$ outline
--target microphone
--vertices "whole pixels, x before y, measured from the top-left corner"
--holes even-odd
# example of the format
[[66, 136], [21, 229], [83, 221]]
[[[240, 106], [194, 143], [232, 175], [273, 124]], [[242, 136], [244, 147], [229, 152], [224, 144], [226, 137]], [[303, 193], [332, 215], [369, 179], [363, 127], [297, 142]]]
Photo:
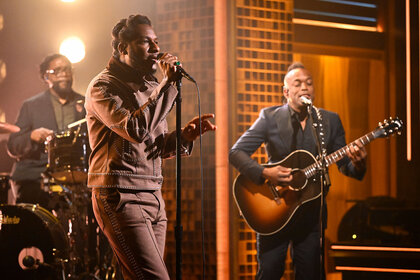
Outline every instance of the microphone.
[[27, 268], [33, 268], [35, 266], [36, 262], [34, 258], [35, 257], [33, 257], [29, 255], [28, 255], [24, 257], [22, 261], [23, 265]]
[[312, 100], [304, 96], [301, 96], [300, 99], [302, 103], [308, 106], [312, 106]]
[[25, 268], [22, 269], [37, 269], [38, 267], [39, 266], [47, 268], [52, 268], [52, 265], [42, 262], [38, 259], [36, 259], [32, 256], [28, 255], [23, 258], [22, 263], [23, 264]]
[[[178, 72], [184, 77], [194, 83], [196, 83], [196, 81], [180, 66], [176, 64], [180, 62], [176, 62], [175, 64], [177, 71]], [[164, 54], [165, 53], [160, 53], [157, 56], [158, 61]]]

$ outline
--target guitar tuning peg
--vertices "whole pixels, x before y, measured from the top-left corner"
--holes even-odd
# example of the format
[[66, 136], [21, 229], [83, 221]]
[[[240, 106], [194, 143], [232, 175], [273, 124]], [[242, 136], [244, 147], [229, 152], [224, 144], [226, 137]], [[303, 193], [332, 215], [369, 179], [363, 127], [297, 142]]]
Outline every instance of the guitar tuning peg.
[[380, 127], [382, 127], [383, 123], [382, 125], [382, 122], [379, 122], [378, 125]]
[[388, 120], [386, 119], [384, 119], [384, 123], [387, 124], [388, 122]]

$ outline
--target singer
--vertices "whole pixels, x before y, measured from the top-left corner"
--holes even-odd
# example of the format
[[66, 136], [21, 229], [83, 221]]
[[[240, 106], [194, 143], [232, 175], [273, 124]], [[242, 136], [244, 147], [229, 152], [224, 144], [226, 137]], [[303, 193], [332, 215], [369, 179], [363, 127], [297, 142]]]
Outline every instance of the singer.
[[[92, 188], [92, 204], [95, 216], [101, 229], [107, 238], [119, 263], [124, 279], [170, 279], [163, 259], [167, 222], [164, 199], [162, 199], [161, 188], [163, 180], [161, 169], [161, 160], [175, 155], [176, 141], [176, 132], [168, 132], [166, 116], [172, 109], [177, 93], [174, 83], [184, 75], [178, 71], [178, 58], [168, 53], [160, 54], [157, 37], [148, 18], [142, 15], [132, 15], [119, 21], [112, 30], [112, 40], [113, 53], [107, 67], [92, 80], [87, 90], [85, 107], [87, 112], [87, 120], [91, 152], [88, 180], [88, 187]], [[193, 142], [199, 135], [199, 118], [195, 117], [181, 130], [183, 154], [187, 156], [191, 153]], [[217, 129], [210, 121], [214, 114], [204, 114], [201, 119], [202, 133]], [[153, 75], [159, 67], [163, 77], [160, 83]]]
[[[264, 167], [249, 157], [264, 143], [270, 164], [275, 163], [282, 160], [295, 150], [307, 150], [315, 156], [317, 155], [317, 148], [311, 128], [312, 123], [308, 115], [308, 105], [313, 112], [312, 104], [315, 95], [312, 77], [309, 71], [300, 63], [293, 63], [289, 68], [284, 80], [283, 94], [287, 101], [285, 105], [266, 108], [261, 111], [259, 117], [254, 123], [237, 141], [230, 150], [229, 157], [230, 162], [240, 173], [245, 175], [256, 184], [261, 184], [267, 180], [275, 186], [287, 186], [292, 179], [291, 169], [280, 165], [273, 167]], [[319, 211], [306, 211], [300, 216], [289, 232], [284, 233], [280, 232], [269, 235], [263, 235], [257, 234], [257, 258], [259, 266], [256, 278], [262, 280], [271, 279], [280, 279], [284, 272], [286, 255], [289, 244], [291, 244], [293, 261], [296, 280], [319, 280], [321, 275], [320, 266], [320, 226]], [[344, 130], [339, 116], [335, 113], [321, 109], [322, 123], [324, 127], [327, 154], [346, 146]], [[365, 174], [366, 166], [366, 151], [361, 143], [347, 151], [347, 156], [338, 162], [339, 170], [344, 174], [361, 180]], [[323, 218], [323, 225], [326, 225], [326, 214]], [[325, 280], [325, 274], [322, 270], [323, 277]], [[325, 196], [328, 190], [324, 192]]]

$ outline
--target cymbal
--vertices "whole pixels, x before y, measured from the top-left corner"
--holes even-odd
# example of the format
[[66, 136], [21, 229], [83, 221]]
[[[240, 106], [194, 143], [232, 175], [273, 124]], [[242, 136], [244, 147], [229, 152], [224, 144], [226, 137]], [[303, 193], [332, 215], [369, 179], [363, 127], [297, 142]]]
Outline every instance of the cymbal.
[[20, 128], [18, 126], [4, 122], [0, 122], [0, 134], [7, 133], [12, 133], [19, 132], [20, 130]]

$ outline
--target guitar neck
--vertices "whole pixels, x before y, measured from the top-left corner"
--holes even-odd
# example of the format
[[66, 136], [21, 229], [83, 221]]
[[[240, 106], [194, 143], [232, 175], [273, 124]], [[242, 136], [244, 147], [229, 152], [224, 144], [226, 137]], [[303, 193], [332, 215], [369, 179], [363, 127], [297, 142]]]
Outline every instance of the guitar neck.
[[[340, 160], [345, 156], [346, 156], [346, 150], [348, 150], [352, 145], [356, 145], [355, 143], [358, 139], [364, 146], [366, 145], [376, 138], [373, 132], [373, 131], [369, 133], [368, 133], [354, 141], [342, 148], [336, 151], [325, 157], [325, 162], [327, 167]], [[309, 178], [316, 174], [317, 170], [320, 170], [322, 166], [321, 161], [320, 162], [319, 160], [314, 163], [303, 170], [307, 178]]]

